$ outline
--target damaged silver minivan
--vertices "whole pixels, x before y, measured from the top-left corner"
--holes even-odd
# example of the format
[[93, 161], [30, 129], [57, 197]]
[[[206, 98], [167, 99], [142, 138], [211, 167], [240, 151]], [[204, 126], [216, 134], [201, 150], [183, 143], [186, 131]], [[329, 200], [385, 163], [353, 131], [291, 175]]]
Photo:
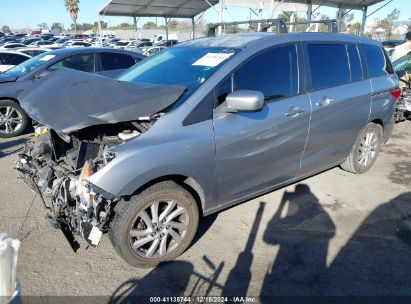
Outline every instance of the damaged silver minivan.
[[373, 165], [381, 147], [390, 137], [396, 100], [399, 96], [398, 80], [381, 45], [374, 41], [355, 36], [324, 33], [297, 33], [282, 35], [255, 33], [196, 39], [165, 50], [140, 64], [114, 80], [76, 71], [60, 70], [34, 81], [32, 89], [26, 91], [21, 98], [21, 105], [33, 119], [41, 123], [34, 138], [28, 142], [16, 165], [21, 177], [44, 197], [51, 197], [51, 205], [44, 200], [53, 224], [67, 232], [81, 234], [88, 243], [97, 247], [103, 232], [107, 232], [115, 249], [126, 262], [139, 267], [152, 267], [163, 261], [174, 259], [186, 250], [195, 235], [199, 218], [338, 165], [353, 173], [363, 173]]

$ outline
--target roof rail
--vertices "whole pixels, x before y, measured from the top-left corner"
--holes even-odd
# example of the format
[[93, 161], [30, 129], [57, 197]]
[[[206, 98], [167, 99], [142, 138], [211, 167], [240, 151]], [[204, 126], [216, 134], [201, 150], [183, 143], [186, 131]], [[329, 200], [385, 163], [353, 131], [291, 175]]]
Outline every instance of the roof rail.
[[267, 32], [267, 29], [271, 27], [272, 26], [276, 26], [276, 31], [278, 34], [283, 33], [287, 33], [287, 29], [286, 24], [284, 19], [262, 19], [260, 20], [254, 20], [242, 21], [228, 22], [214, 23], [208, 24], [208, 30], [207, 35], [208, 37], [212, 37], [216, 36], [216, 35], [215, 31], [218, 26], [227, 26], [245, 24], [251, 24], [260, 23], [260, 32]]
[[323, 20], [319, 20], [307, 22], [308, 21], [294, 22], [289, 22], [285, 23], [287, 26], [292, 25], [304, 25], [319, 24], [317, 23], [323, 24], [328, 26], [328, 32], [333, 33], [337, 33], [339, 32], [336, 19], [325, 19]]

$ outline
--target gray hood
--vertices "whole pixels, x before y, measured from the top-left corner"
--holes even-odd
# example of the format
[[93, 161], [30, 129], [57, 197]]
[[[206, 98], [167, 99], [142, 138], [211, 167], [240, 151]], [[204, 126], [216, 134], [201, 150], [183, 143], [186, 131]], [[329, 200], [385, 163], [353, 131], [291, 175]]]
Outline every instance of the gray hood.
[[58, 132], [67, 134], [92, 125], [109, 124], [135, 120], [140, 117], [153, 115], [176, 102], [186, 88], [181, 86], [137, 83], [126, 82], [97, 75], [68, 69], [61, 69], [49, 73], [42, 77], [33, 81], [29, 88], [23, 92], [19, 98], [22, 107], [30, 117], [41, 124], [48, 126]]

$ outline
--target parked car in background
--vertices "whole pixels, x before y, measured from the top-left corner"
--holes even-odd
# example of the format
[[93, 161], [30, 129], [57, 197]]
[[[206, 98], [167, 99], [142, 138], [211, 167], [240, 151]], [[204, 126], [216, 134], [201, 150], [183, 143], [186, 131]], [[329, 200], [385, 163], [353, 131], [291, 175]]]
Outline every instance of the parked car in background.
[[121, 40], [120, 38], [110, 38], [106, 40], [105, 43], [108, 47], [113, 47], [115, 46], [117, 42]]
[[55, 41], [53, 42], [56, 44], [60, 46], [71, 39], [67, 38], [60, 38]]
[[144, 49], [143, 51], [143, 55], [147, 56], [151, 56], [167, 48], [168, 47], [162, 46], [152, 46], [154, 47], [149, 47]]
[[113, 48], [120, 49], [124, 49], [129, 46], [129, 45], [135, 41], [136, 40], [119, 40], [121, 41], [117, 41], [113, 47]]
[[23, 53], [32, 57], [34, 57], [45, 52], [51, 51], [50, 50], [50, 49], [35, 47], [33, 48], [29, 47], [26, 47], [22, 48], [17, 48], [13, 50], [20, 53]]
[[125, 50], [135, 51], [137, 49], [146, 48], [152, 46], [153, 46], [152, 42], [148, 41], [136, 40], [137, 41], [132, 41], [129, 45], [125, 47]]
[[89, 43], [84, 41], [69, 40], [64, 43], [60, 45], [60, 47], [65, 48], [71, 48], [76, 47], [74, 48], [81, 47], [90, 47], [93, 45]]
[[[114, 78], [143, 59], [144, 56], [131, 52], [120, 50], [101, 48], [66, 48], [51, 51], [41, 54], [8, 70], [0, 75], [0, 111], [4, 118], [0, 123], [0, 138], [16, 136], [24, 132], [29, 123], [29, 119], [24, 111], [19, 105], [19, 95], [35, 77], [42, 77], [43, 73], [47, 73], [62, 68], [68, 68], [97, 74], [108, 77]], [[15, 55], [8, 51], [5, 56], [6, 60]], [[24, 55], [26, 60], [31, 57]]]
[[18, 33], [14, 34], [14, 37], [17, 39], [23, 39], [27, 37], [29, 35], [26, 33]]
[[[117, 78], [118, 82], [103, 81], [104, 85], [118, 88], [119, 101], [97, 95], [87, 113], [57, 107], [54, 115], [41, 115], [41, 109], [56, 101], [52, 97], [47, 104], [38, 103], [31, 113], [39, 115], [46, 127], [52, 130], [32, 142], [17, 168], [29, 181], [33, 180], [45, 188], [44, 193], [57, 193], [52, 197], [53, 205], [60, 207], [54, 221], [75, 224], [69, 228], [96, 246], [103, 232], [108, 230], [110, 240], [118, 254], [131, 265], [146, 268], [176, 258], [186, 250], [195, 236], [200, 218], [339, 165], [350, 173], [364, 173], [373, 166], [381, 148], [390, 137], [394, 124], [393, 114], [399, 94], [398, 79], [381, 44], [358, 36], [324, 33], [293, 33], [281, 35], [270, 33], [255, 33], [203, 38], [188, 41], [146, 59]], [[98, 146], [93, 146], [94, 154], [85, 160], [80, 151], [97, 142]], [[34, 154], [33, 166], [29, 161], [39, 145], [50, 146], [43, 154]], [[64, 98], [76, 99], [82, 92], [72, 92], [66, 89]], [[141, 95], [150, 93], [151, 98], [135, 101], [141, 88]], [[33, 172], [51, 172], [52, 177], [33, 174]], [[64, 112], [65, 124], [54, 117]], [[96, 121], [94, 113], [108, 119]], [[53, 174], [61, 166], [66, 173]], [[43, 97], [47, 99], [47, 89], [42, 87]], [[123, 114], [113, 119], [112, 111]], [[123, 96], [120, 86], [129, 90]], [[81, 155], [73, 162], [71, 155]], [[39, 171], [40, 158], [45, 162]], [[125, 82], [135, 83], [137, 88], [130, 86]], [[89, 237], [90, 231], [99, 238]], [[113, 136], [119, 141], [113, 145]], [[98, 92], [97, 78], [94, 87]]]
[[395, 47], [404, 43], [404, 40], [385, 40], [387, 41], [383, 41], [382, 44], [388, 55], [391, 58], [395, 49]]
[[60, 48], [60, 45], [55, 43], [51, 41], [45, 40], [39, 40], [41, 41], [36, 41], [30, 44], [29, 46], [33, 47], [45, 47], [51, 49], [55, 49]]
[[30, 36], [40, 35], [42, 32], [41, 30], [34, 30], [36, 31], [32, 31], [30, 34]]
[[20, 52], [12, 51], [6, 51], [0, 50], [0, 72], [2, 73], [27, 60], [31, 58], [32, 57], [28, 55]]
[[407, 70], [411, 70], [411, 52], [406, 55], [398, 59], [392, 63], [394, 68], [394, 69], [399, 77], [403, 77], [406, 71]]
[[0, 40], [0, 46], [2, 46], [6, 44], [7, 43], [12, 43], [10, 42], [16, 43], [18, 42], [15, 38], [5, 37], [1, 39]]
[[17, 48], [26, 47], [26, 45], [21, 43], [11, 42], [7, 42], [7, 43], [0, 47], [0, 49], [13, 49]]
[[39, 38], [35, 38], [32, 37], [24, 39], [20, 42], [26, 45], [30, 45], [32, 43], [37, 41], [41, 41], [43, 39]]
[[48, 39], [48, 41], [53, 42], [54, 42], [60, 39], [60, 38], [55, 36], [53, 37]]
[[88, 37], [88, 35], [80, 34], [74, 34], [68, 37], [71, 39], [87, 39]]

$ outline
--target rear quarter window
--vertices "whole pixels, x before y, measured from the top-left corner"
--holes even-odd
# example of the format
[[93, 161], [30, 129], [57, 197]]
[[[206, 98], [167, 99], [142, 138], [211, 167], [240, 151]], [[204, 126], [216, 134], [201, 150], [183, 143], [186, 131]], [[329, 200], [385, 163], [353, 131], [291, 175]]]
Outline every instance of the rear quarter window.
[[311, 83], [311, 88], [314, 90], [330, 87], [343, 84], [350, 82], [351, 77], [346, 47], [344, 44], [308, 44], [307, 47], [310, 69]]
[[391, 63], [385, 51], [382, 47], [376, 45], [362, 44], [361, 47], [365, 60], [367, 66], [368, 74], [369, 78], [384, 76], [394, 74], [394, 71]]

